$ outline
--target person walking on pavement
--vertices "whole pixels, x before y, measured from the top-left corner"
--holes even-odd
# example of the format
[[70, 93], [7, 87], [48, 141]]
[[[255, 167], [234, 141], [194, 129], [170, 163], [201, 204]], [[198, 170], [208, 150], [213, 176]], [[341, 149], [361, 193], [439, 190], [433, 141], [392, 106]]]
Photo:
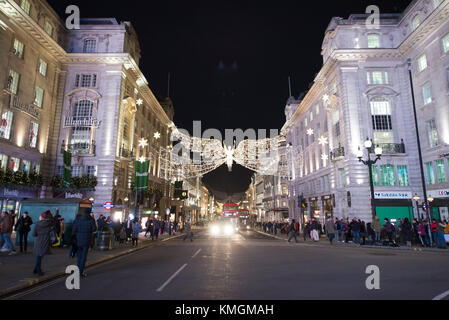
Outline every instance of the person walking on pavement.
[[412, 227], [408, 219], [409, 218], [405, 218], [401, 226], [401, 237], [402, 243], [408, 245], [406, 246], [411, 247], [412, 233]]
[[297, 225], [295, 220], [292, 220], [292, 222], [288, 230], [287, 235], [290, 233], [291, 233], [291, 235], [289, 239], [288, 238], [288, 242], [289, 244], [294, 237], [296, 243], [298, 243], [297, 236], [297, 234], [299, 230], [297, 230]]
[[6, 244], [6, 248], [1, 249], [1, 252], [6, 252], [10, 251], [8, 255], [15, 255], [16, 251], [14, 246], [11, 240], [11, 235], [13, 230], [13, 226], [14, 216], [11, 212], [9, 213], [8, 214], [6, 211], [1, 213], [0, 220], [0, 248], [5, 244]]
[[27, 252], [28, 239], [28, 235], [31, 230], [31, 226], [33, 223], [32, 219], [29, 216], [27, 211], [25, 211], [21, 217], [18, 220], [15, 228], [18, 234], [19, 238], [20, 248], [20, 252]]
[[132, 244], [133, 248], [135, 245], [137, 248], [138, 244], [138, 238], [140, 229], [139, 220], [136, 218], [135, 218], [132, 223]]
[[377, 215], [372, 223], [372, 228], [375, 234], [374, 244], [380, 243], [381, 237], [382, 225], [380, 221], [378, 216]]
[[88, 250], [92, 240], [93, 234], [97, 229], [95, 224], [95, 220], [90, 216], [91, 210], [92, 209], [86, 208], [83, 216], [79, 219], [75, 220], [73, 225], [72, 234], [76, 236], [76, 240], [78, 248], [77, 256], [78, 258], [78, 266], [80, 274], [84, 277], [88, 276], [84, 271], [86, 260], [87, 260]]
[[190, 238], [191, 242], [193, 242], [193, 234], [191, 230], [191, 223], [189, 222], [187, 222], [185, 226], [186, 234], [183, 239], [184, 242], [186, 239]]
[[326, 233], [331, 245], [333, 244], [334, 236], [335, 238], [335, 233], [336, 229], [335, 228], [335, 224], [332, 218], [333, 217], [329, 217], [325, 224], [325, 229]]
[[386, 218], [384, 219], [385, 223], [385, 231], [389, 240], [389, 244], [394, 244], [393, 239], [393, 226], [390, 222], [388, 218]]
[[445, 229], [447, 226], [448, 225], [441, 220], [439, 220], [437, 227], [437, 241], [438, 239], [437, 245], [439, 249], [447, 249], [445, 238]]
[[319, 240], [319, 230], [320, 228], [317, 220], [313, 218], [311, 226], [312, 232], [312, 237], [315, 242], [318, 242]]
[[35, 239], [34, 242], [34, 252], [33, 252], [36, 257], [36, 261], [33, 273], [39, 276], [43, 276], [44, 274], [41, 267], [42, 263], [42, 259], [47, 252], [50, 245], [50, 233], [53, 226], [52, 215], [50, 211], [46, 211], [40, 215], [39, 221], [37, 222], [35, 226], [32, 234]]
[[160, 230], [160, 223], [159, 219], [156, 219], [154, 222], [154, 231], [152, 235], [150, 236], [152, 236], [152, 240], [154, 240], [154, 235], [156, 238], [157, 241], [159, 236]]

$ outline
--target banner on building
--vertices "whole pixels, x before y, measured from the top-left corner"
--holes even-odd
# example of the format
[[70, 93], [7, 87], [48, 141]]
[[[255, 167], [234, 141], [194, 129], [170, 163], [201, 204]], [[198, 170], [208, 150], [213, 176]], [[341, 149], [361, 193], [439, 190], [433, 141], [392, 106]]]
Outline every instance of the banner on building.
[[64, 163], [63, 168], [64, 169], [63, 174], [63, 182], [65, 187], [68, 188], [70, 187], [71, 179], [71, 165], [72, 155], [71, 153], [64, 150], [63, 151], [63, 159]]
[[149, 166], [150, 162], [148, 161], [140, 162], [142, 161], [135, 161], [135, 185], [138, 191], [139, 190], [144, 190], [148, 189], [148, 178]]

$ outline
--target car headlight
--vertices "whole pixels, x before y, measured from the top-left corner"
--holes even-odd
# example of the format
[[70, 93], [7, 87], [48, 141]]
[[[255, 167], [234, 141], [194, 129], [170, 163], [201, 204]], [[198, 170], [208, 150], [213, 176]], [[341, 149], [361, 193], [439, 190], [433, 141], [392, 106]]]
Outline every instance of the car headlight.
[[234, 231], [232, 226], [228, 225], [226, 226], [225, 227], [224, 231], [226, 235], [231, 235]]
[[211, 231], [212, 235], [218, 235], [220, 232], [220, 230], [218, 226], [212, 226]]
[[250, 226], [248, 226], [245, 228], [249, 230], [250, 228]]

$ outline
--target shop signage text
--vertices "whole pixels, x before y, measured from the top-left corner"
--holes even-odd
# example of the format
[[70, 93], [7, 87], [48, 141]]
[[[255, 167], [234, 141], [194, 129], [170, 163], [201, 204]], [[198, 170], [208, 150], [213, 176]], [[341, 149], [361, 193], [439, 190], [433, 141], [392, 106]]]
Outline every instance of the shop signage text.
[[10, 103], [10, 107], [16, 109], [17, 109], [37, 119], [39, 119], [39, 114], [38, 108], [32, 105], [26, 105], [20, 102], [18, 96], [14, 95], [11, 98]]
[[65, 198], [68, 199], [83, 199], [83, 194], [79, 193], [66, 193]]
[[442, 198], [449, 197], [449, 189], [444, 189], [442, 190], [432, 190], [428, 192], [429, 196], [431, 196], [435, 198]]
[[375, 192], [375, 199], [412, 199], [412, 192]]

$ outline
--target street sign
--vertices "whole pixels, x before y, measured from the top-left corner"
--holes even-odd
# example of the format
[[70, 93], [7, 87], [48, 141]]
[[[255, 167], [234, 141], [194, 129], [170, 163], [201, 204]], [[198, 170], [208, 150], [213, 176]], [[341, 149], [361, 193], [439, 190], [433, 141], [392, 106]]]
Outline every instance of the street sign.
[[114, 204], [113, 206], [111, 202], [106, 202], [103, 207], [108, 211], [112, 209], [113, 207], [114, 209]]

